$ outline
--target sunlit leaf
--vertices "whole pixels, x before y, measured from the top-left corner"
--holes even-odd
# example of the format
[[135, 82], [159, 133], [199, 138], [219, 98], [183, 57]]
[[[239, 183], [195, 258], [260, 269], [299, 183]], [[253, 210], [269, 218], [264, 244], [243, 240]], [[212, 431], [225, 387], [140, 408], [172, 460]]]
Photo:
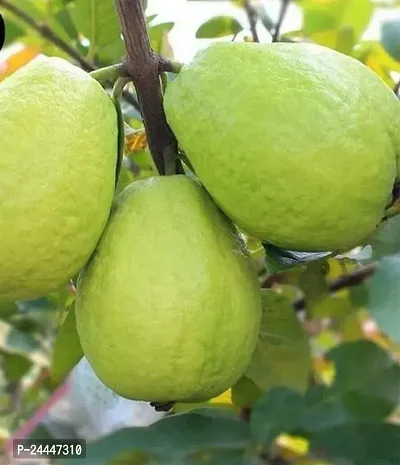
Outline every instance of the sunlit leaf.
[[304, 32], [314, 41], [319, 44], [342, 51], [344, 53], [350, 53], [354, 44], [358, 42], [370, 21], [373, 10], [373, 4], [371, 0], [330, 0], [326, 1], [312, 0], [305, 0], [300, 3], [303, 8], [304, 14]]
[[262, 294], [263, 304], [263, 317], [261, 325], [258, 344], [245, 375], [249, 379], [264, 391], [274, 387], [285, 386], [301, 392], [306, 391], [311, 365], [311, 359], [307, 336], [293, 309], [291, 301], [286, 297], [270, 290], [264, 290]]
[[196, 38], [208, 39], [222, 37], [230, 35], [236, 35], [244, 29], [237, 19], [229, 16], [217, 16], [212, 18], [201, 25], [196, 32]]
[[389, 74], [394, 71], [400, 72], [400, 63], [391, 58], [379, 42], [373, 41], [364, 41], [352, 54], [358, 59], [364, 63], [375, 72], [392, 88], [394, 84], [393, 78]]
[[53, 350], [52, 365], [52, 379], [55, 384], [62, 382], [72, 369], [79, 361], [83, 357], [83, 353], [76, 327], [76, 323], [74, 307], [73, 305], [68, 312], [58, 333]]
[[[73, 18], [78, 32], [85, 36], [90, 42], [89, 57], [92, 58], [102, 49], [106, 47], [116, 47], [120, 52], [121, 57], [124, 51], [117, 11], [113, 0], [76, 0], [73, 12]], [[106, 53], [104, 49], [102, 53]]]
[[171, 31], [175, 24], [174, 22], [165, 22], [167, 23], [162, 23], [149, 27], [148, 30], [151, 46], [153, 51], [167, 57], [172, 58], [173, 56], [173, 52], [168, 39], [168, 33]]

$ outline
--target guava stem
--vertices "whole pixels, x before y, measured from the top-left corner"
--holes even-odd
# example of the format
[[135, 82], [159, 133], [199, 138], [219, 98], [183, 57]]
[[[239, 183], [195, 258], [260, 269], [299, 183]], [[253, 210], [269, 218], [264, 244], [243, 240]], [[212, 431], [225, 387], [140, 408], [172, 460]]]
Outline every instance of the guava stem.
[[101, 84], [104, 85], [107, 83], [117, 81], [117, 79], [124, 76], [124, 71], [122, 63], [118, 63], [113, 65], [102, 68], [97, 69], [91, 72], [90, 71], [90, 75]]
[[256, 10], [251, 3], [251, 0], [246, 0], [244, 3], [244, 7], [249, 23], [252, 36], [254, 42], [260, 42], [257, 30], [257, 25], [258, 15]]
[[160, 74], [164, 72], [169, 72], [177, 74], [179, 73], [184, 65], [183, 63], [165, 58], [160, 56], [159, 59], [159, 70]]
[[120, 20], [122, 33], [125, 41], [127, 55], [124, 61], [124, 68], [131, 78], [135, 86], [146, 132], [150, 151], [158, 172], [162, 175], [166, 174], [165, 157], [174, 156], [177, 173], [181, 168], [179, 160], [176, 156], [178, 152], [178, 143], [172, 131], [167, 122], [163, 106], [163, 99], [160, 82], [160, 68], [165, 67], [168, 60], [159, 56], [152, 50], [148, 34], [143, 7], [141, 0], [115, 0]]
[[273, 36], [272, 37], [272, 42], [278, 42], [280, 38], [280, 35], [281, 27], [286, 16], [287, 12], [290, 2], [290, 0], [282, 0], [281, 6], [278, 19]]
[[125, 124], [120, 103], [120, 99], [121, 99], [124, 88], [131, 79], [124, 77], [118, 77], [114, 85], [112, 93], [112, 99], [117, 113], [118, 125], [118, 149], [116, 169], [115, 182], [115, 186], [117, 186], [118, 180], [123, 158], [124, 147], [125, 143]]

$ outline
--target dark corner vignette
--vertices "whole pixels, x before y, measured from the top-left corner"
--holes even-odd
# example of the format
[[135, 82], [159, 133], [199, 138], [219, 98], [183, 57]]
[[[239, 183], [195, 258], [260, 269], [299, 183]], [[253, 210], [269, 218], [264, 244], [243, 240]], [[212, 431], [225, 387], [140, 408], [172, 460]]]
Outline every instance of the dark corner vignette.
[[1, 50], [4, 44], [5, 40], [5, 23], [3, 18], [0, 12], [0, 50]]

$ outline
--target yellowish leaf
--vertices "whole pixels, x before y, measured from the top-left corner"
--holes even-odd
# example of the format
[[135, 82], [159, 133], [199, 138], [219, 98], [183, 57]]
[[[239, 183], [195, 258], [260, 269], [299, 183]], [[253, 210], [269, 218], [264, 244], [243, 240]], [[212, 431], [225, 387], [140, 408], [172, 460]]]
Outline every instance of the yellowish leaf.
[[0, 81], [4, 79], [32, 60], [34, 58], [40, 53], [40, 48], [35, 45], [30, 45], [22, 48], [0, 61]]
[[216, 404], [214, 403], [221, 404], [232, 404], [231, 394], [231, 390], [229, 389], [220, 395], [210, 400], [210, 403]]
[[138, 152], [144, 150], [147, 146], [147, 138], [146, 133], [144, 129], [134, 130], [130, 133], [125, 135], [125, 149], [126, 153], [133, 153]]
[[296, 459], [307, 454], [309, 448], [308, 441], [303, 438], [296, 437], [283, 434], [277, 438], [276, 442], [279, 452], [279, 456], [287, 460], [291, 460]]

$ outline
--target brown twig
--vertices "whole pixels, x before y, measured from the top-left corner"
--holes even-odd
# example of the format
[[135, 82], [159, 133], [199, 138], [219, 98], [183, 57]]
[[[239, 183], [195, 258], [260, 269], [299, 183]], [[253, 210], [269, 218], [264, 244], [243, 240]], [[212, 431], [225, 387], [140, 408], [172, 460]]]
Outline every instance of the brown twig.
[[14, 15], [38, 32], [41, 36], [50, 41], [76, 61], [84, 70], [89, 72], [95, 70], [95, 65], [80, 55], [80, 53], [63, 40], [46, 25], [39, 23], [22, 9], [12, 3], [8, 0], [0, 0], [0, 6]]
[[399, 79], [393, 89], [394, 93], [400, 98], [400, 79]]
[[272, 42], [277, 42], [279, 39], [281, 27], [286, 15], [290, 0], [282, 0], [281, 6], [278, 19], [275, 28], [274, 33], [272, 37]]
[[[328, 285], [329, 292], [333, 293], [345, 288], [352, 287], [356, 286], [362, 283], [367, 279], [372, 276], [376, 268], [376, 265], [371, 264], [355, 271], [339, 277], [329, 282]], [[293, 305], [296, 311], [302, 311], [306, 306], [306, 299], [302, 297], [294, 301]]]
[[125, 69], [135, 85], [146, 131], [150, 150], [154, 161], [160, 174], [166, 174], [166, 167], [171, 166], [170, 158], [177, 154], [177, 142], [174, 135], [167, 122], [162, 103], [162, 95], [159, 76], [161, 58], [152, 51], [147, 31], [144, 13], [141, 0], [116, 0], [117, 9], [119, 14], [122, 32], [125, 42], [127, 53], [124, 63]]
[[258, 16], [256, 11], [254, 7], [252, 6], [251, 1], [252, 0], [245, 0], [244, 4], [244, 8], [247, 15], [253, 40], [255, 42], [260, 42], [258, 34], [257, 29], [256, 30]]

